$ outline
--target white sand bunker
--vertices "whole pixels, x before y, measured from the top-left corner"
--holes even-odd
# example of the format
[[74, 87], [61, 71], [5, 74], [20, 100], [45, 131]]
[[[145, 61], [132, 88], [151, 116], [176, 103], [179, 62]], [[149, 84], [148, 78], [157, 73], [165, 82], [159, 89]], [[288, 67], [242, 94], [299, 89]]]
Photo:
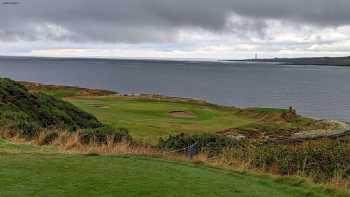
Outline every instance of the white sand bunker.
[[169, 115], [173, 117], [189, 118], [195, 117], [195, 116], [192, 112], [188, 111], [172, 111], [168, 113], [170, 114]]

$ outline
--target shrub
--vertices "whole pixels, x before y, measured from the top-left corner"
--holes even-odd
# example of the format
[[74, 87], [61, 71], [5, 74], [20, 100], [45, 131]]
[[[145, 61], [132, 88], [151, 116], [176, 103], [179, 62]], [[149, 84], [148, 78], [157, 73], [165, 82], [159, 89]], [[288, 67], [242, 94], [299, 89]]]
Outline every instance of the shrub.
[[209, 157], [222, 155], [224, 161], [230, 164], [238, 162], [247, 163], [252, 169], [258, 169], [283, 175], [302, 175], [312, 177], [317, 181], [328, 181], [334, 177], [341, 175], [344, 178], [350, 178], [350, 137], [346, 137], [338, 140], [324, 140], [312, 141], [296, 144], [278, 144], [268, 143], [261, 141], [252, 141], [244, 140], [238, 141], [226, 137], [213, 134], [189, 135], [182, 134], [178, 135], [172, 135], [165, 139], [161, 139], [156, 147], [160, 148], [174, 150], [180, 150], [186, 148], [197, 142], [198, 151], [208, 154]]
[[59, 136], [57, 132], [50, 132], [48, 133], [47, 133], [40, 143], [40, 145], [46, 145], [51, 144], [54, 140], [58, 138], [58, 136]]
[[225, 152], [224, 156], [227, 161], [237, 160], [246, 162], [250, 164], [252, 168], [256, 168], [268, 171], [273, 171], [276, 173], [284, 175], [293, 175], [300, 174], [313, 177], [317, 180], [328, 180], [335, 176], [340, 174], [346, 178], [350, 176], [349, 170], [350, 168], [350, 139], [344, 140], [324, 140], [309, 142], [298, 144], [280, 145], [282, 144], [269, 144], [248, 142], [245, 146], [237, 146], [226, 151]]
[[204, 134], [192, 135], [188, 135], [181, 133], [183, 134], [175, 135], [171, 135], [166, 139], [160, 139], [158, 144], [157, 147], [160, 148], [164, 149], [177, 150], [184, 149], [196, 143], [196, 147], [198, 151], [207, 153], [210, 155], [215, 155], [222, 152], [222, 150], [226, 147], [230, 147], [239, 142], [237, 141], [227, 137], [214, 134]]
[[107, 144], [109, 138], [110, 140], [111, 138], [112, 142], [112, 143], [116, 143], [124, 141], [128, 142], [132, 142], [132, 138], [129, 134], [127, 129], [122, 128], [118, 129], [114, 129], [113, 127], [107, 126], [105, 124], [105, 126], [93, 129], [89, 129], [81, 130], [80, 133], [80, 142], [83, 144], [88, 144], [92, 143], [101, 144]]
[[75, 106], [69, 103], [51, 96], [40, 93], [30, 93], [25, 87], [18, 83], [9, 79], [0, 78], [0, 126], [17, 130], [23, 135], [28, 136], [35, 136], [38, 127], [45, 128], [59, 128], [74, 131], [78, 129], [96, 128], [104, 126], [93, 116], [81, 110]]
[[9, 126], [10, 129], [12, 130], [16, 130], [22, 137], [26, 137], [31, 138], [36, 137], [38, 133], [39, 127], [40, 126], [35, 123], [26, 121], [19, 121]]

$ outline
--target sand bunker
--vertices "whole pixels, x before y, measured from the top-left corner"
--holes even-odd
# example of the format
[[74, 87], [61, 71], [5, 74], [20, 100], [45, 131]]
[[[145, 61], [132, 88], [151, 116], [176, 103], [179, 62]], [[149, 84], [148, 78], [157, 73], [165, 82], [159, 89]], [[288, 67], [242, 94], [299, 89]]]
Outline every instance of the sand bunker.
[[174, 117], [189, 118], [195, 117], [195, 116], [192, 112], [188, 111], [171, 111], [173, 112], [169, 112], [169, 115]]
[[90, 106], [95, 108], [104, 109], [109, 109], [110, 107], [111, 106], [100, 104], [91, 104]]

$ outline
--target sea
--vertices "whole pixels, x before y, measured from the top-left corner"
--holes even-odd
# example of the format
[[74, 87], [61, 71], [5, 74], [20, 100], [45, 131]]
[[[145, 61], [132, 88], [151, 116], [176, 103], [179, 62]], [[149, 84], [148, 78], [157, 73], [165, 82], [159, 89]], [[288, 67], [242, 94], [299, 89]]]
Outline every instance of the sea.
[[204, 99], [212, 103], [229, 106], [246, 107], [256, 107], [287, 108], [291, 106], [295, 108], [299, 114], [316, 118], [336, 119], [350, 122], [350, 67], [307, 65], [282, 65], [274, 63], [254, 63], [233, 61], [201, 60], [163, 60], [141, 59], [109, 59], [87, 58], [45, 58], [23, 57], [0, 57], [0, 76], [18, 80], [38, 82], [49, 84], [55, 84], [114, 90], [123, 94], [138, 94], [143, 93]]

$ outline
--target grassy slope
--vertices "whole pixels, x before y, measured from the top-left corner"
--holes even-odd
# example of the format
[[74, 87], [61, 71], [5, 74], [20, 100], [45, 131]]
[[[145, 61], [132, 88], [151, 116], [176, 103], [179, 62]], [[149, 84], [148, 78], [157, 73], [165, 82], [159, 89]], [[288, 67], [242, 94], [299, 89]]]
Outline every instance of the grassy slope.
[[27, 129], [33, 127], [34, 123], [38, 127], [48, 127], [71, 128], [94, 128], [102, 125], [94, 116], [93, 116], [81, 110], [72, 104], [41, 93], [30, 93], [25, 87], [18, 83], [9, 79], [4, 78], [0, 78], [0, 128], [8, 127], [12, 129], [32, 130], [34, 129]]
[[174, 196], [204, 196], [208, 197], [212, 196], [261, 197], [271, 197], [328, 196], [319, 189], [299, 186], [292, 186], [280, 181], [222, 170], [201, 166], [141, 157], [118, 157], [106, 156], [92, 157], [75, 155], [53, 154], [54, 150], [27, 145], [13, 145], [0, 140], [0, 196], [4, 197], [15, 196], [83, 196], [152, 196], [157, 197], [165, 196], [169, 197]]
[[[162, 101], [155, 101], [139, 99], [131, 99], [120, 97], [76, 97], [66, 99], [82, 109], [96, 116], [100, 121], [114, 126], [115, 127], [124, 127], [129, 129], [131, 135], [137, 139], [139, 139], [153, 142], [157, 141], [159, 137], [165, 137], [172, 133], [177, 133], [181, 132], [188, 133], [211, 132], [216, 132], [224, 129], [242, 126], [253, 122], [253, 120], [235, 115], [235, 112], [231, 110], [224, 110], [209, 106], [203, 105], [198, 105], [186, 103], [181, 103]], [[189, 111], [193, 113], [194, 117], [187, 118], [175, 117], [168, 115], [172, 111]], [[106, 106], [106, 108], [95, 107], [97, 106]]]
[[71, 86], [51, 85], [45, 85], [38, 83], [32, 82], [20, 81], [19, 83], [21, 84], [34, 93], [39, 92], [44, 92], [45, 94], [59, 98], [67, 97], [80, 96], [94, 95], [97, 96], [103, 96], [116, 94], [116, 92], [107, 90], [91, 89], [76, 87]]

